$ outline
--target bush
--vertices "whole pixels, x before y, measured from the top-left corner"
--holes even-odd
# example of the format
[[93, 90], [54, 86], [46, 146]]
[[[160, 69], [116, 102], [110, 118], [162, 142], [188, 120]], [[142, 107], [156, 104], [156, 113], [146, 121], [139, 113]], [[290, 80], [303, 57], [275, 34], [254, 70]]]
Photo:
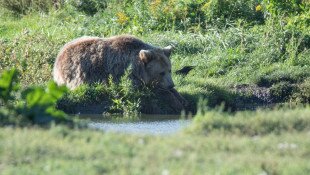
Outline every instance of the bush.
[[58, 7], [61, 3], [62, 5], [63, 0], [0, 0], [0, 6], [9, 10], [16, 14], [26, 14], [30, 11], [36, 11], [47, 12], [53, 7]]
[[71, 1], [71, 4], [78, 9], [78, 10], [83, 12], [87, 14], [88, 15], [93, 15], [97, 13], [97, 12], [105, 9], [106, 7], [107, 9], [107, 1], [105, 0], [75, 0]]
[[65, 113], [56, 109], [55, 106], [56, 102], [66, 91], [66, 87], [58, 87], [54, 82], [50, 82], [46, 88], [38, 87], [31, 87], [21, 91], [19, 90], [18, 79], [17, 80], [18, 73], [15, 69], [11, 69], [11, 70], [3, 72], [0, 78], [0, 125], [16, 124], [22, 126], [32, 124], [41, 124], [45, 125], [52, 121], [61, 122], [68, 122], [70, 121]]
[[121, 80], [119, 84], [114, 83], [113, 80], [112, 76], [109, 77], [109, 94], [112, 101], [112, 106], [111, 104], [110, 111], [113, 113], [118, 112], [122, 112], [123, 115], [128, 117], [131, 116], [137, 116], [140, 112], [141, 104], [141, 98], [144, 94], [142, 93], [133, 86], [132, 82], [129, 78], [129, 71], [126, 71], [125, 75], [121, 77]]
[[55, 59], [59, 50], [62, 45], [63, 39], [54, 41], [55, 37], [52, 39], [45, 35], [32, 32], [26, 30], [11, 40], [0, 40], [0, 64], [3, 69], [9, 69], [12, 67], [16, 68], [20, 73], [20, 81], [23, 86], [33, 84], [43, 84], [47, 82], [51, 79], [52, 66]]
[[283, 82], [278, 83], [273, 85], [272, 86], [270, 89], [270, 93], [275, 103], [276, 102], [282, 102], [288, 100], [289, 98], [292, 94], [295, 89], [295, 88], [291, 83], [283, 81]]
[[297, 86], [297, 91], [296, 93], [292, 95], [292, 97], [295, 102], [304, 103], [310, 103], [310, 78], [306, 78], [308, 79], [305, 79], [305, 81]]
[[223, 25], [227, 24], [227, 21], [236, 21], [237, 19], [241, 19], [248, 22], [253, 23], [263, 23], [264, 19], [262, 5], [260, 5], [260, 0], [238, 0], [234, 1], [220, 0], [212, 0], [205, 3], [202, 7], [202, 8], [206, 17], [206, 22], [215, 24], [218, 23], [221, 25]]
[[266, 5], [268, 12], [269, 12], [273, 15], [278, 15], [283, 14], [288, 15], [293, 14], [297, 14], [301, 12], [304, 12], [309, 4], [310, 3], [306, 0], [285, 0], [285, 2], [282, 1], [284, 0], [264, 0], [264, 2]]
[[145, 0], [143, 1], [117, 1], [109, 2], [108, 6], [113, 4], [113, 8], [107, 8], [104, 13], [98, 14], [99, 20], [104, 19], [119, 26], [119, 28], [126, 29], [131, 32], [142, 32], [152, 30], [179, 30], [192, 31], [196, 32], [214, 25], [221, 27], [227, 27], [240, 19], [249, 23], [262, 23], [264, 19], [262, 10], [256, 11], [255, 7], [258, 5], [258, 0], [252, 0], [248, 1], [246, 0], [230, 1], [222, 0], [202, 1], [188, 0], [184, 1], [166, 0], [157, 0], [151, 1]]

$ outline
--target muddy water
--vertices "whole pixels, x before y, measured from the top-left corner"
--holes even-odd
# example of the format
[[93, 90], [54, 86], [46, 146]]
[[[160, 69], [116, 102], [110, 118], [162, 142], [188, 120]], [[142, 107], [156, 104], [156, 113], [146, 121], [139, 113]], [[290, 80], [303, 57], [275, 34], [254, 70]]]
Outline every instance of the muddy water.
[[167, 116], [159, 115], [161, 116], [148, 115], [144, 115], [140, 117], [131, 119], [126, 119], [119, 117], [105, 117], [101, 115], [94, 115], [90, 116], [82, 116], [83, 118], [87, 118], [89, 121], [89, 127], [97, 129], [108, 132], [113, 132], [124, 133], [135, 134], [165, 135], [174, 134], [180, 131], [186, 127], [191, 123], [191, 119], [183, 119], [178, 116], [170, 116], [172, 115]]

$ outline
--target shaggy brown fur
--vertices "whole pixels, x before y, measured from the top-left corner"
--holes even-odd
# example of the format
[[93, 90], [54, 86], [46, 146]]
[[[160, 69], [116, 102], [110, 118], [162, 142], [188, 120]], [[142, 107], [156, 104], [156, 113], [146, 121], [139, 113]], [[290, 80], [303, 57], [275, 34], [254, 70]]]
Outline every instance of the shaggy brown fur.
[[102, 82], [105, 83], [110, 75], [112, 75], [115, 81], [118, 81], [128, 67], [132, 64], [132, 76], [134, 83], [152, 84], [165, 89], [172, 88], [174, 85], [171, 76], [171, 63], [169, 58], [171, 51], [171, 46], [163, 49], [151, 46], [134, 37], [124, 35], [126, 36], [118, 36], [104, 39], [95, 37], [85, 37], [79, 38], [65, 45], [60, 52], [56, 60], [53, 73], [54, 79], [60, 86], [64, 84], [72, 90], [81, 84], [86, 83]]
[[160, 48], [152, 46], [132, 36], [124, 35], [107, 38], [89, 37], [79, 38], [68, 43], [61, 50], [56, 60], [53, 71], [53, 75], [55, 82], [59, 85], [65, 85], [71, 89], [73, 89], [82, 84], [90, 84], [96, 82], [106, 83], [110, 74], [116, 82], [123, 76], [127, 68], [131, 65], [132, 67], [132, 72], [130, 77], [135, 85], [150, 85], [162, 89], [171, 90], [174, 86], [174, 85], [171, 75], [171, 62], [169, 58], [172, 50], [171, 46]]

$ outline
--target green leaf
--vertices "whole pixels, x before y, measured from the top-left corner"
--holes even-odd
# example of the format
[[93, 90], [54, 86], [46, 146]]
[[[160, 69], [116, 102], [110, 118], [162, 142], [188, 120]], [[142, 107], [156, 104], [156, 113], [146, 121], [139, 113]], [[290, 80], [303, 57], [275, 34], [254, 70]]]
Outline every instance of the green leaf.
[[47, 90], [46, 88], [47, 93], [51, 95], [51, 97], [52, 97], [57, 100], [62, 97], [64, 93], [68, 92], [68, 88], [67, 90], [66, 86], [58, 86], [55, 82], [51, 81], [48, 83]]
[[11, 99], [12, 99], [11, 93], [18, 90], [19, 88], [18, 82], [17, 78], [18, 74], [17, 70], [13, 68], [13, 69], [6, 71], [3, 72], [0, 78], [0, 99], [1, 99], [6, 102], [7, 101]]

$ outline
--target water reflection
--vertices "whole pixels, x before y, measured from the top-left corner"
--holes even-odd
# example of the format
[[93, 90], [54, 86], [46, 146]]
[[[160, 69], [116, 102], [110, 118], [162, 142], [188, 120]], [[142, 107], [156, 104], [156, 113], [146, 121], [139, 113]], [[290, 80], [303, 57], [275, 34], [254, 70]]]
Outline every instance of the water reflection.
[[95, 115], [89, 116], [81, 116], [82, 118], [86, 118], [90, 121], [88, 125], [93, 128], [109, 132], [118, 132], [123, 133], [140, 134], [163, 135], [171, 134], [176, 133], [180, 131], [191, 123], [191, 119], [180, 118], [180, 116], [170, 115], [144, 115], [137, 117], [133, 118], [115, 117], [116, 116], [110, 117], [99, 115]]

